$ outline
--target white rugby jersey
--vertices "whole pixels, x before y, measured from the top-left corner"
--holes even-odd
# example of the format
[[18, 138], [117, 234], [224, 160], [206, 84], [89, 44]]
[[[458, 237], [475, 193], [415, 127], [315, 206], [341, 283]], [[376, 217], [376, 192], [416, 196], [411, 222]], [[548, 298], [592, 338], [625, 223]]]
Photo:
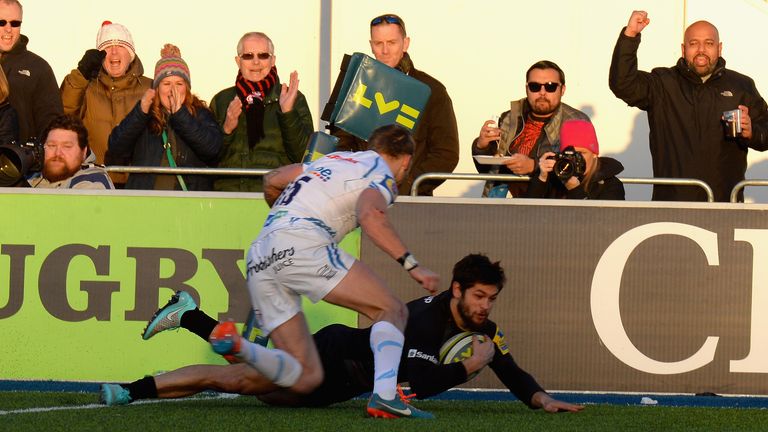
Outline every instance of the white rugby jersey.
[[374, 151], [340, 152], [332, 153], [309, 164], [305, 164], [303, 173], [286, 187], [274, 204], [265, 222], [263, 232], [270, 232], [274, 229], [290, 227], [295, 224], [311, 224], [325, 231], [337, 242], [358, 226], [356, 207], [359, 196], [365, 189], [374, 188], [382, 194], [388, 205], [393, 204], [397, 194], [396, 182], [391, 171], [385, 161]]

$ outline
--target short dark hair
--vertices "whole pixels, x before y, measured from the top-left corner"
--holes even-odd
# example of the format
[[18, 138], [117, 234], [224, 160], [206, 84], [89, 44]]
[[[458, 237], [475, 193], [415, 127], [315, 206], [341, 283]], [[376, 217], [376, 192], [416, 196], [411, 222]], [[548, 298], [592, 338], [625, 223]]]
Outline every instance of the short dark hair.
[[79, 117], [66, 114], [62, 114], [54, 118], [43, 132], [41, 142], [45, 143], [51, 130], [60, 129], [76, 132], [78, 137], [78, 145], [82, 150], [88, 146], [88, 135], [87, 130]]
[[389, 124], [375, 129], [368, 140], [369, 144], [369, 149], [375, 151], [380, 154], [385, 154], [389, 156], [396, 157], [403, 155], [412, 155], [415, 147], [415, 143], [410, 131], [406, 128], [398, 124]]
[[370, 25], [371, 28], [378, 25], [386, 23], [398, 25], [400, 27], [402, 36], [406, 38], [407, 34], [405, 24], [403, 20], [398, 15], [394, 14], [383, 14], [372, 19]]
[[530, 72], [534, 69], [552, 69], [557, 71], [559, 75], [560, 84], [565, 85], [565, 78], [563, 70], [555, 63], [551, 61], [546, 60], [542, 60], [537, 62], [530, 66], [526, 73], [526, 81], [527, 83], [529, 78]]
[[469, 288], [478, 283], [490, 285], [494, 285], [501, 291], [506, 281], [505, 273], [499, 261], [491, 262], [489, 258], [482, 254], [469, 254], [454, 265], [452, 282], [458, 282], [462, 294]]

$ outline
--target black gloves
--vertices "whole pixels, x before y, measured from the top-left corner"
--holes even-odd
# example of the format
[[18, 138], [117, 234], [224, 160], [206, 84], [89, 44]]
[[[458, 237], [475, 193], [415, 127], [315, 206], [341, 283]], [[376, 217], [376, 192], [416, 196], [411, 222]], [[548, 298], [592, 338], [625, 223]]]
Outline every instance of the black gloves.
[[89, 80], [98, 77], [103, 61], [106, 56], [106, 52], [95, 49], [88, 49], [78, 64], [77, 68], [85, 78]]

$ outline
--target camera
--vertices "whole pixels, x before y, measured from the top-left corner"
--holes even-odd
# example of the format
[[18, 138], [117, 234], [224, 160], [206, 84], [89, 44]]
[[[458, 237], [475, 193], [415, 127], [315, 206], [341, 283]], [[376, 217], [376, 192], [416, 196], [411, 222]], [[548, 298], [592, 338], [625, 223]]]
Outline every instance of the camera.
[[723, 118], [725, 125], [725, 135], [728, 137], [736, 137], [741, 134], [741, 112], [738, 108], [733, 110], [725, 111], [723, 113]]
[[28, 173], [41, 171], [44, 159], [44, 146], [35, 138], [31, 138], [25, 142], [19, 144], [14, 141], [0, 146], [0, 187], [4, 187], [23, 186], [24, 181]]
[[549, 157], [549, 159], [554, 159], [555, 161], [553, 172], [558, 178], [563, 183], [567, 182], [571, 177], [579, 177], [583, 176], [586, 170], [586, 162], [583, 156], [575, 150], [573, 146], [568, 146], [559, 153]]

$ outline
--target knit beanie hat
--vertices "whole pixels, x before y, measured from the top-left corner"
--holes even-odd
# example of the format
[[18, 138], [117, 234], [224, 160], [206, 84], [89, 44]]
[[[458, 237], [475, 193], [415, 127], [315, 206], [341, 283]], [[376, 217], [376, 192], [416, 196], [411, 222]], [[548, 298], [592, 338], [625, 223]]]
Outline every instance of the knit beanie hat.
[[591, 122], [584, 120], [575, 119], [566, 121], [562, 124], [560, 132], [560, 149], [561, 151], [570, 146], [584, 148], [589, 150], [593, 153], [599, 155], [599, 146], [595, 130]]
[[191, 88], [190, 72], [187, 63], [181, 58], [181, 54], [179, 48], [171, 44], [165, 44], [161, 51], [161, 57], [156, 64], [153, 84], [153, 88], [157, 88], [161, 80], [166, 77], [175, 75], [184, 79], [189, 87]]
[[103, 50], [113, 45], [121, 46], [127, 49], [130, 54], [131, 60], [132, 62], [136, 57], [132, 36], [126, 27], [120, 24], [104, 21], [97, 35], [96, 49]]

